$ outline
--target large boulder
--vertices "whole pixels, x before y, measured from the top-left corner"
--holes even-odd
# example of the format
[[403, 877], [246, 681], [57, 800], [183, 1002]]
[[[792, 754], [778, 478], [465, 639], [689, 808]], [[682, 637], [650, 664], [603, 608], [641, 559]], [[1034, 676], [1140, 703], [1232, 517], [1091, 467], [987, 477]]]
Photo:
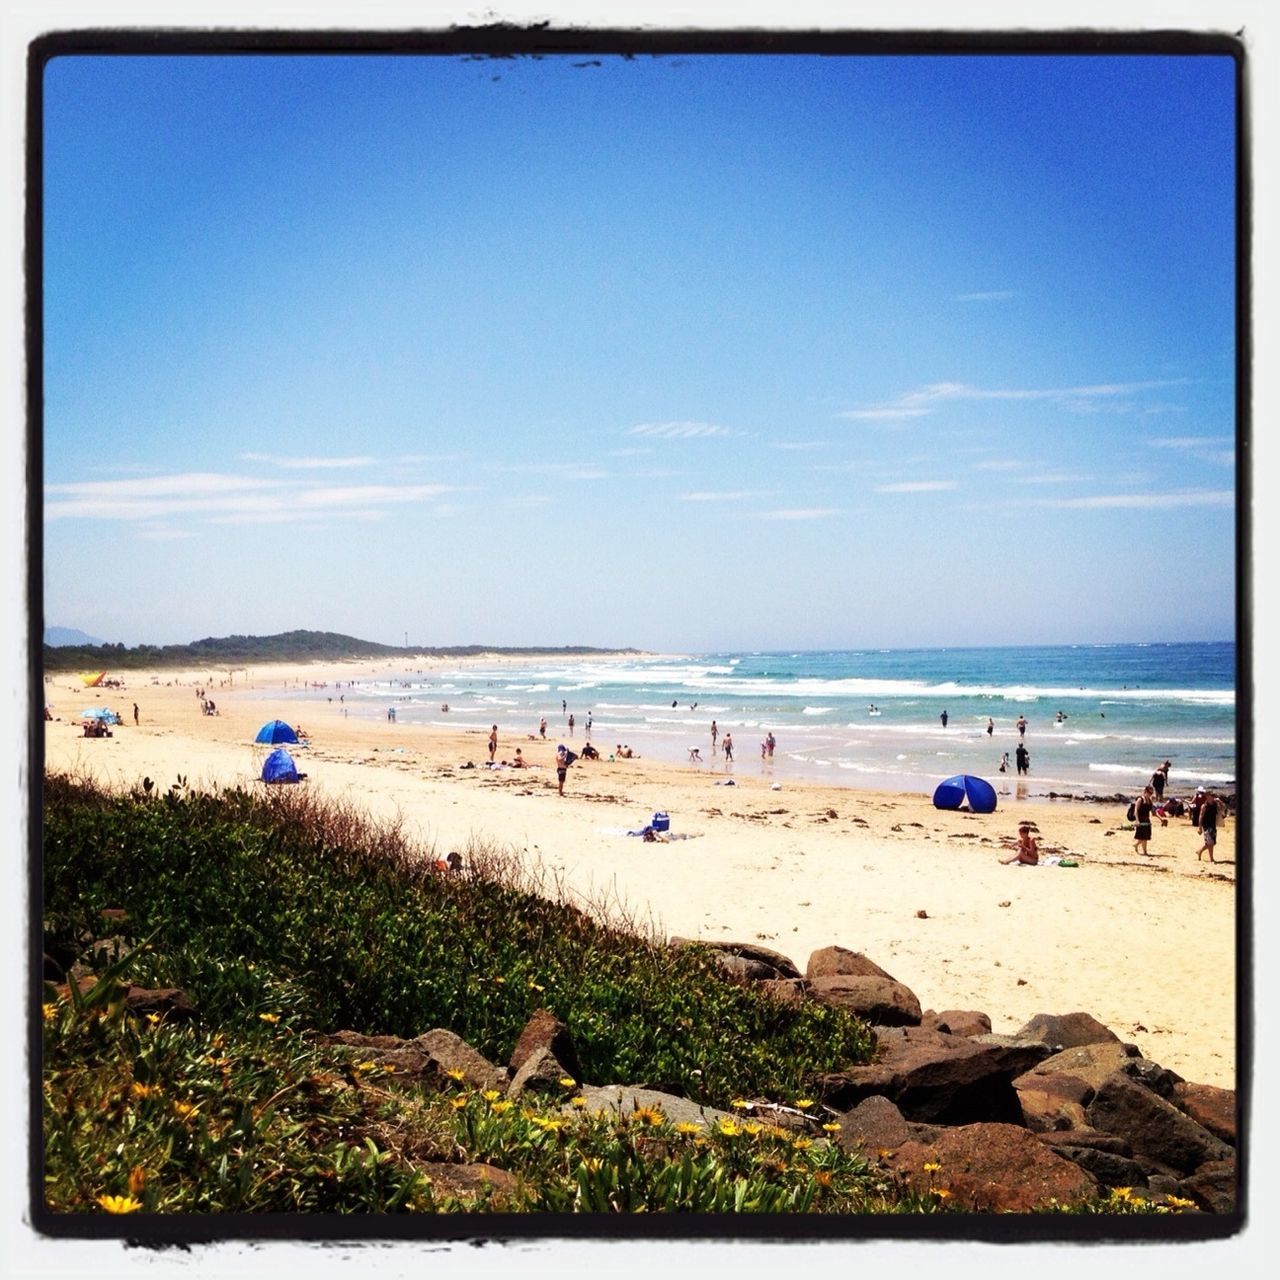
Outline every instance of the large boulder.
[[886, 1164], [915, 1191], [925, 1195], [941, 1190], [948, 1194], [948, 1202], [978, 1212], [1026, 1212], [1046, 1207], [1052, 1203], [1067, 1204], [1096, 1194], [1096, 1183], [1082, 1168], [1051, 1150], [1020, 1126], [997, 1123], [977, 1123], [939, 1131], [931, 1142], [908, 1141], [886, 1158]]
[[507, 1092], [509, 1097], [514, 1099], [527, 1091], [549, 1094], [562, 1094], [569, 1086], [563, 1082], [569, 1080], [576, 1083], [576, 1077], [571, 1076], [563, 1065], [548, 1048], [540, 1047], [527, 1057], [511, 1078]]
[[1208, 1162], [1182, 1182], [1183, 1194], [1194, 1200], [1199, 1207], [1207, 1212], [1222, 1214], [1235, 1213], [1237, 1206], [1237, 1179], [1236, 1162], [1232, 1160]]
[[411, 1043], [425, 1054], [438, 1071], [451, 1072], [462, 1071], [462, 1081], [469, 1086], [478, 1089], [503, 1088], [506, 1083], [506, 1073], [486, 1058], [454, 1032], [437, 1028], [415, 1037]]
[[[1073, 1048], [1049, 1055], [1030, 1069], [1033, 1076], [1052, 1076], [1060, 1075], [1076, 1077], [1095, 1089], [1107, 1078], [1140, 1054], [1134, 1046], [1114, 1042]], [[1015, 1080], [1015, 1087], [1040, 1088], [1036, 1081]]]
[[390, 1035], [366, 1035], [346, 1029], [323, 1038], [324, 1042], [350, 1050], [352, 1054], [380, 1065], [392, 1067], [398, 1075], [440, 1085], [448, 1079], [458, 1079], [470, 1087], [480, 1089], [505, 1088], [507, 1075], [454, 1033], [443, 1029], [436, 1029], [409, 1040]]
[[1014, 1046], [976, 1044], [972, 1039], [909, 1027], [877, 1027], [877, 1058], [872, 1064], [856, 1066], [820, 1077], [819, 1083], [825, 1102], [839, 1110], [849, 1110], [866, 1098], [880, 1093], [895, 1103], [907, 1119], [926, 1123], [963, 1124], [994, 1120], [1021, 1126], [1023, 1116], [1011, 1081], [1031, 1069], [1046, 1054], [1045, 1046], [1035, 1043]]
[[896, 1105], [883, 1095], [875, 1095], [865, 1099], [849, 1111], [838, 1118], [841, 1128], [837, 1135], [837, 1144], [847, 1152], [861, 1156], [869, 1161], [877, 1159], [881, 1151], [891, 1151], [916, 1138], [917, 1134]]
[[1119, 1043], [1120, 1039], [1110, 1029], [1087, 1013], [1077, 1012], [1063, 1015], [1037, 1014], [1015, 1033], [1021, 1038], [1041, 1040], [1059, 1050], [1101, 1043]]
[[1184, 1176], [1211, 1162], [1232, 1159], [1233, 1149], [1206, 1129], [1122, 1071], [1117, 1071], [1101, 1082], [1085, 1112], [1091, 1126], [1124, 1138], [1139, 1157], [1145, 1157]]
[[563, 1074], [571, 1076], [576, 1080], [581, 1079], [581, 1069], [575, 1048], [566, 1026], [547, 1009], [541, 1008], [533, 1013], [520, 1033], [508, 1063], [508, 1069], [514, 1078], [526, 1061], [539, 1049], [546, 1048], [564, 1068]]
[[832, 945], [812, 952], [807, 963], [805, 976], [810, 980], [833, 976], [878, 977], [892, 980], [892, 976], [863, 954], [837, 945]]
[[1235, 1091], [1206, 1085], [1183, 1082], [1174, 1085], [1172, 1103], [1220, 1140], [1234, 1147], [1236, 1143], [1236, 1102]]
[[903, 985], [890, 978], [878, 976], [831, 975], [810, 980], [808, 994], [813, 1000], [847, 1009], [871, 1023], [886, 1026], [918, 1026], [921, 1016], [920, 1004], [915, 994]]

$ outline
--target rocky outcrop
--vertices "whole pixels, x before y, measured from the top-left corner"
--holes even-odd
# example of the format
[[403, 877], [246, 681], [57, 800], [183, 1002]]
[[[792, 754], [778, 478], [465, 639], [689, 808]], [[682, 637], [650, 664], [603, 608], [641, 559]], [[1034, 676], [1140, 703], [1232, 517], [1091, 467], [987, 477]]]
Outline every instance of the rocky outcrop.
[[1222, 1141], [1234, 1147], [1236, 1143], [1236, 1103], [1234, 1091], [1182, 1081], [1175, 1084], [1170, 1101], [1192, 1119]]
[[1038, 1014], [1015, 1033], [1019, 1038], [1039, 1040], [1059, 1050], [1100, 1043], [1119, 1042], [1119, 1037], [1104, 1025], [1087, 1013], [1077, 1012], [1063, 1015]]
[[535, 1010], [521, 1032], [508, 1063], [508, 1070], [514, 1078], [530, 1057], [539, 1049], [547, 1049], [563, 1068], [560, 1074], [578, 1080], [581, 1076], [581, 1070], [576, 1051], [566, 1025], [558, 1019], [546, 1008]]
[[832, 945], [811, 953], [806, 969], [805, 977], [811, 981], [815, 979], [837, 976], [864, 977], [877, 977], [892, 980], [892, 976], [863, 954], [837, 945]]
[[909, 989], [890, 978], [879, 976], [832, 975], [815, 978], [808, 982], [808, 994], [812, 999], [849, 1010], [871, 1024], [886, 1026], [917, 1026], [921, 1018], [920, 1002]]
[[948, 1010], [939, 1013], [931, 1009], [922, 1014], [920, 1025], [925, 1028], [965, 1037], [989, 1034], [992, 1030], [991, 1020], [987, 1014], [976, 1011]]
[[447, 1080], [454, 1080], [476, 1089], [506, 1088], [507, 1075], [454, 1033], [443, 1029], [437, 1029], [411, 1039], [385, 1035], [364, 1035], [347, 1029], [322, 1038], [324, 1042], [353, 1051], [363, 1059], [379, 1065], [392, 1067], [397, 1074], [403, 1077], [442, 1084]]
[[794, 963], [781, 953], [754, 943], [731, 941], [711, 941], [672, 937], [668, 944], [674, 948], [701, 947], [711, 951], [719, 965], [734, 976], [754, 980], [797, 979], [802, 976]]

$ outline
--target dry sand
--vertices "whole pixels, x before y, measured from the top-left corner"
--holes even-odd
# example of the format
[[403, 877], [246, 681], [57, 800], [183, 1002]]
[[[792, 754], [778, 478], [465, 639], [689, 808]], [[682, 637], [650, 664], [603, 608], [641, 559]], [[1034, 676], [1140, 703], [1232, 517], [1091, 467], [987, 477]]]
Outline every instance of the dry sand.
[[[44, 689], [58, 719], [45, 725], [47, 764], [128, 788], [148, 776], [165, 788], [183, 774], [192, 786], [256, 783], [265, 749], [252, 743], [259, 726], [276, 716], [305, 726], [312, 743], [294, 753], [308, 786], [350, 801], [379, 817], [400, 816], [410, 834], [444, 853], [480, 840], [512, 848], [584, 900], [603, 902], [670, 935], [758, 942], [790, 956], [802, 970], [811, 950], [833, 943], [865, 953], [915, 992], [924, 1008], [985, 1010], [997, 1032], [1012, 1033], [1037, 1013], [1090, 1012], [1149, 1057], [1192, 1081], [1232, 1088], [1236, 1085], [1236, 950], [1235, 821], [1220, 829], [1217, 866], [1196, 860], [1199, 837], [1186, 818], [1155, 827], [1151, 858], [1139, 858], [1116, 805], [1010, 798], [990, 816], [935, 811], [928, 798], [786, 782], [776, 791], [749, 756], [735, 764], [730, 788], [722, 762], [675, 766], [640, 760], [579, 762], [570, 769], [564, 798], [557, 797], [553, 741], [532, 740], [527, 725], [499, 725], [499, 761], [521, 748], [534, 768], [487, 770], [486, 736], [345, 716], [338, 699], [305, 706], [273, 698], [290, 681], [365, 680], [384, 665], [258, 666], [223, 687], [226, 672], [129, 673], [125, 690], [85, 690], [74, 674], [51, 675]], [[1036, 823], [1044, 851], [1074, 856], [1079, 868], [1000, 866], [1021, 819]], [[77, 714], [95, 700], [118, 710], [127, 722], [108, 739], [84, 739]], [[650, 844], [624, 833], [644, 826], [656, 809], [671, 814], [672, 841]], [[219, 716], [200, 714], [197, 685], [218, 702]], [[549, 714], [549, 734], [564, 730]]]

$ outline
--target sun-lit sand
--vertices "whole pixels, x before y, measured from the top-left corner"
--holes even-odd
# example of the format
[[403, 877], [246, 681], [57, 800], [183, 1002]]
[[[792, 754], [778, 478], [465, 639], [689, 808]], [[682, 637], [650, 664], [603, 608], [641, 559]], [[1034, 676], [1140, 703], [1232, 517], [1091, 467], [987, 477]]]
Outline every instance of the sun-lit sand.
[[[668, 935], [760, 942], [804, 965], [812, 950], [833, 943], [864, 953], [917, 993], [923, 1008], [985, 1010], [997, 1032], [1011, 1033], [1036, 1013], [1090, 1012], [1150, 1058], [1196, 1082], [1235, 1087], [1236, 911], [1235, 820], [1220, 830], [1217, 866], [1196, 860], [1199, 837], [1186, 818], [1155, 829], [1151, 858], [1137, 857], [1118, 806], [1009, 798], [988, 816], [936, 811], [927, 798], [785, 782], [778, 791], [749, 754], [728, 775], [718, 758], [682, 767], [642, 759], [610, 762], [603, 733], [594, 736], [605, 758], [572, 766], [563, 799], [557, 796], [553, 758], [556, 735], [565, 735], [558, 708], [548, 707], [548, 741], [534, 738], [536, 724], [499, 724], [498, 760], [511, 760], [517, 745], [534, 768], [488, 770], [485, 732], [457, 733], [344, 714], [338, 699], [302, 705], [277, 698], [287, 682], [361, 680], [386, 667], [367, 663], [254, 667], [225, 688], [226, 671], [127, 673], [125, 690], [85, 690], [73, 673], [49, 676], [44, 691], [58, 719], [45, 724], [47, 764], [127, 787], [148, 776], [166, 788], [182, 774], [191, 785], [264, 785], [256, 781], [266, 749], [252, 743], [259, 726], [277, 716], [306, 728], [312, 744], [294, 752], [305, 783], [383, 817], [399, 815], [409, 832], [443, 854], [481, 840], [512, 848], [575, 896], [611, 907]], [[1037, 824], [1045, 852], [1073, 855], [1079, 868], [1003, 866], [999, 861], [1024, 818]], [[77, 715], [95, 701], [119, 710], [126, 722], [108, 739], [85, 739]], [[671, 814], [671, 843], [649, 843], [625, 834], [644, 826], [656, 809]], [[202, 716], [195, 688], [206, 687], [221, 714]]]

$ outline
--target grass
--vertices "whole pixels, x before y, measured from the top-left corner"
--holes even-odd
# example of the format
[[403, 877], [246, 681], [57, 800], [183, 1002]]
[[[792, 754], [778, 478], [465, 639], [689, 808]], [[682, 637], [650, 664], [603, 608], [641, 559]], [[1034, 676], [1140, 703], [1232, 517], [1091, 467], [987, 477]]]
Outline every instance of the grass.
[[[918, 1194], [843, 1151], [817, 1123], [801, 1135], [752, 1119], [749, 1108], [714, 1126], [676, 1126], [657, 1109], [591, 1115], [571, 1083], [560, 1097], [510, 1100], [497, 1093], [415, 1082], [324, 1042], [317, 1034], [342, 1029], [407, 1037], [445, 1026], [497, 1063], [505, 1062], [530, 1013], [545, 1006], [569, 1026], [585, 1079], [595, 1084], [651, 1082], [725, 1110], [747, 1098], [795, 1102], [819, 1074], [868, 1060], [874, 1043], [868, 1028], [848, 1012], [813, 1003], [782, 1005], [723, 975], [705, 950], [669, 948], [630, 923], [577, 907], [493, 846], [468, 849], [463, 874], [444, 874], [392, 824], [371, 824], [353, 809], [305, 793], [194, 792], [183, 784], [118, 795], [61, 774], [45, 777], [43, 913], [46, 951], [98, 976], [91, 988], [46, 986], [43, 1013], [44, 1198], [54, 1213], [443, 1213], [460, 1211], [945, 1213], [954, 1210], [942, 1194]], [[184, 989], [197, 1009], [193, 1018], [131, 1012], [123, 1000], [128, 983]], [[470, 1163], [505, 1171], [486, 1188], [466, 1191], [453, 1175]], [[1157, 1212], [1136, 1199], [1101, 1203], [1105, 1212]]]

